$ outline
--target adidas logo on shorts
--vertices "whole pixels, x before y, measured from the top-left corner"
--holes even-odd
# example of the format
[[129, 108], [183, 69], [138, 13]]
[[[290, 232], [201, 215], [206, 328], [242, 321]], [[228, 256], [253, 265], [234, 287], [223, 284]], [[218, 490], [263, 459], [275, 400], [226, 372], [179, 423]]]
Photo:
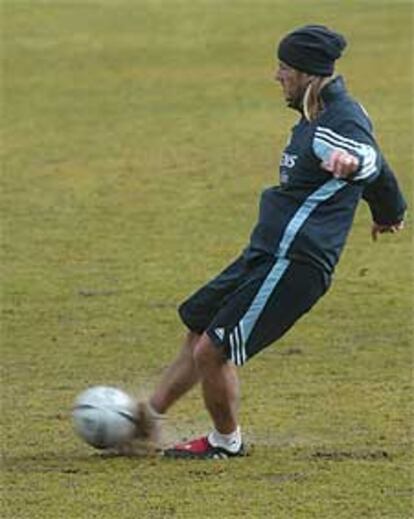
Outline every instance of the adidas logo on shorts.
[[222, 341], [223, 340], [225, 335], [225, 331], [224, 328], [217, 328], [213, 330], [215, 331], [214, 332], [218, 338]]

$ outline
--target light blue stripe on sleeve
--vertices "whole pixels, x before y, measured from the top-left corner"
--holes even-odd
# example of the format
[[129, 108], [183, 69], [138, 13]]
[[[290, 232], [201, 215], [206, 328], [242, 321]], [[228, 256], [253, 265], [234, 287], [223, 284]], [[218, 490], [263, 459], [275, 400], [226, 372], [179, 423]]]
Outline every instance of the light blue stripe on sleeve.
[[377, 153], [373, 146], [366, 143], [362, 143], [349, 138], [344, 137], [328, 128], [318, 126], [316, 130], [314, 139], [312, 144], [313, 150], [317, 157], [327, 163], [331, 154], [336, 149], [341, 149], [350, 153], [356, 154], [359, 158], [361, 162], [361, 167], [357, 175], [353, 176], [352, 180], [363, 180], [376, 175], [378, 171], [377, 166]]
[[315, 154], [320, 160], [324, 162], [328, 162], [332, 152], [336, 149], [335, 148], [332, 144], [329, 144], [325, 141], [321, 139], [315, 138], [314, 137], [313, 144], [313, 150]]

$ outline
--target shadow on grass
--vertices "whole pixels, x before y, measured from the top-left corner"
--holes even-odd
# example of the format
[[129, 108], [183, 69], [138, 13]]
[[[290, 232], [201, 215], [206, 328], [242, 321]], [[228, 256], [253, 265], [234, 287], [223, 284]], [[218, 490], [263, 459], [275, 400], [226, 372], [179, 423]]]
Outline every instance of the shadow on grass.
[[349, 460], [366, 461], [378, 461], [391, 460], [391, 455], [387, 451], [383, 450], [364, 450], [360, 451], [317, 451], [311, 455], [312, 459], [324, 460], [333, 461], [345, 461]]
[[148, 465], [152, 465], [158, 461], [159, 457], [153, 456], [131, 455], [123, 455], [111, 452], [97, 451], [89, 454], [79, 453], [79, 451], [70, 451], [60, 452], [51, 451], [32, 454], [10, 456], [4, 455], [2, 462], [2, 467], [3, 473], [22, 472], [48, 472], [71, 473], [85, 473], [93, 472], [95, 468], [100, 471], [104, 468], [111, 467], [119, 462], [131, 464], [138, 463]]

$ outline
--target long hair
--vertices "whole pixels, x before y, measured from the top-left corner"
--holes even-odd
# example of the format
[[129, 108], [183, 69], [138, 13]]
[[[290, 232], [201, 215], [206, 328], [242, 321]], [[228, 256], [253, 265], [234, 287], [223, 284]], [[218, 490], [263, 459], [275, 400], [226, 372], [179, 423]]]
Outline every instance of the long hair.
[[317, 118], [324, 108], [324, 104], [320, 94], [324, 86], [334, 79], [334, 76], [325, 77], [319, 76], [315, 76], [310, 82], [306, 89], [303, 99], [303, 112], [306, 119], [310, 122]]

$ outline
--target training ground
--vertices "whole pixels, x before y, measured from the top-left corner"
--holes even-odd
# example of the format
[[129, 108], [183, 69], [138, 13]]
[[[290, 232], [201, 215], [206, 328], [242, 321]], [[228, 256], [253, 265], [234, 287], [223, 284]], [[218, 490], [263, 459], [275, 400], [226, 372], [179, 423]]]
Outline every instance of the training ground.
[[[293, 27], [318, 21], [345, 33], [350, 45], [338, 67], [350, 89], [374, 119], [377, 138], [397, 174], [412, 208], [413, 146], [413, 2], [393, 0], [2, 0], [2, 254], [2, 448], [2, 518], [7, 519], [217, 519], [409, 519], [413, 517], [412, 440], [412, 259], [411, 219], [402, 234], [383, 236], [371, 243], [369, 208], [362, 202], [345, 252], [328, 295], [289, 334], [241, 370], [241, 422], [252, 456], [229, 462], [168, 462], [164, 460], [106, 456], [82, 443], [73, 432], [69, 413], [76, 394], [91, 384], [111, 384], [145, 397], [176, 351], [185, 333], [175, 311], [180, 301], [233, 259], [245, 245], [256, 219], [260, 190], [277, 182], [277, 165], [296, 115], [285, 108], [279, 86], [273, 81], [275, 42]], [[210, 424], [197, 389], [171, 410], [163, 439], [167, 443], [207, 432]]]

